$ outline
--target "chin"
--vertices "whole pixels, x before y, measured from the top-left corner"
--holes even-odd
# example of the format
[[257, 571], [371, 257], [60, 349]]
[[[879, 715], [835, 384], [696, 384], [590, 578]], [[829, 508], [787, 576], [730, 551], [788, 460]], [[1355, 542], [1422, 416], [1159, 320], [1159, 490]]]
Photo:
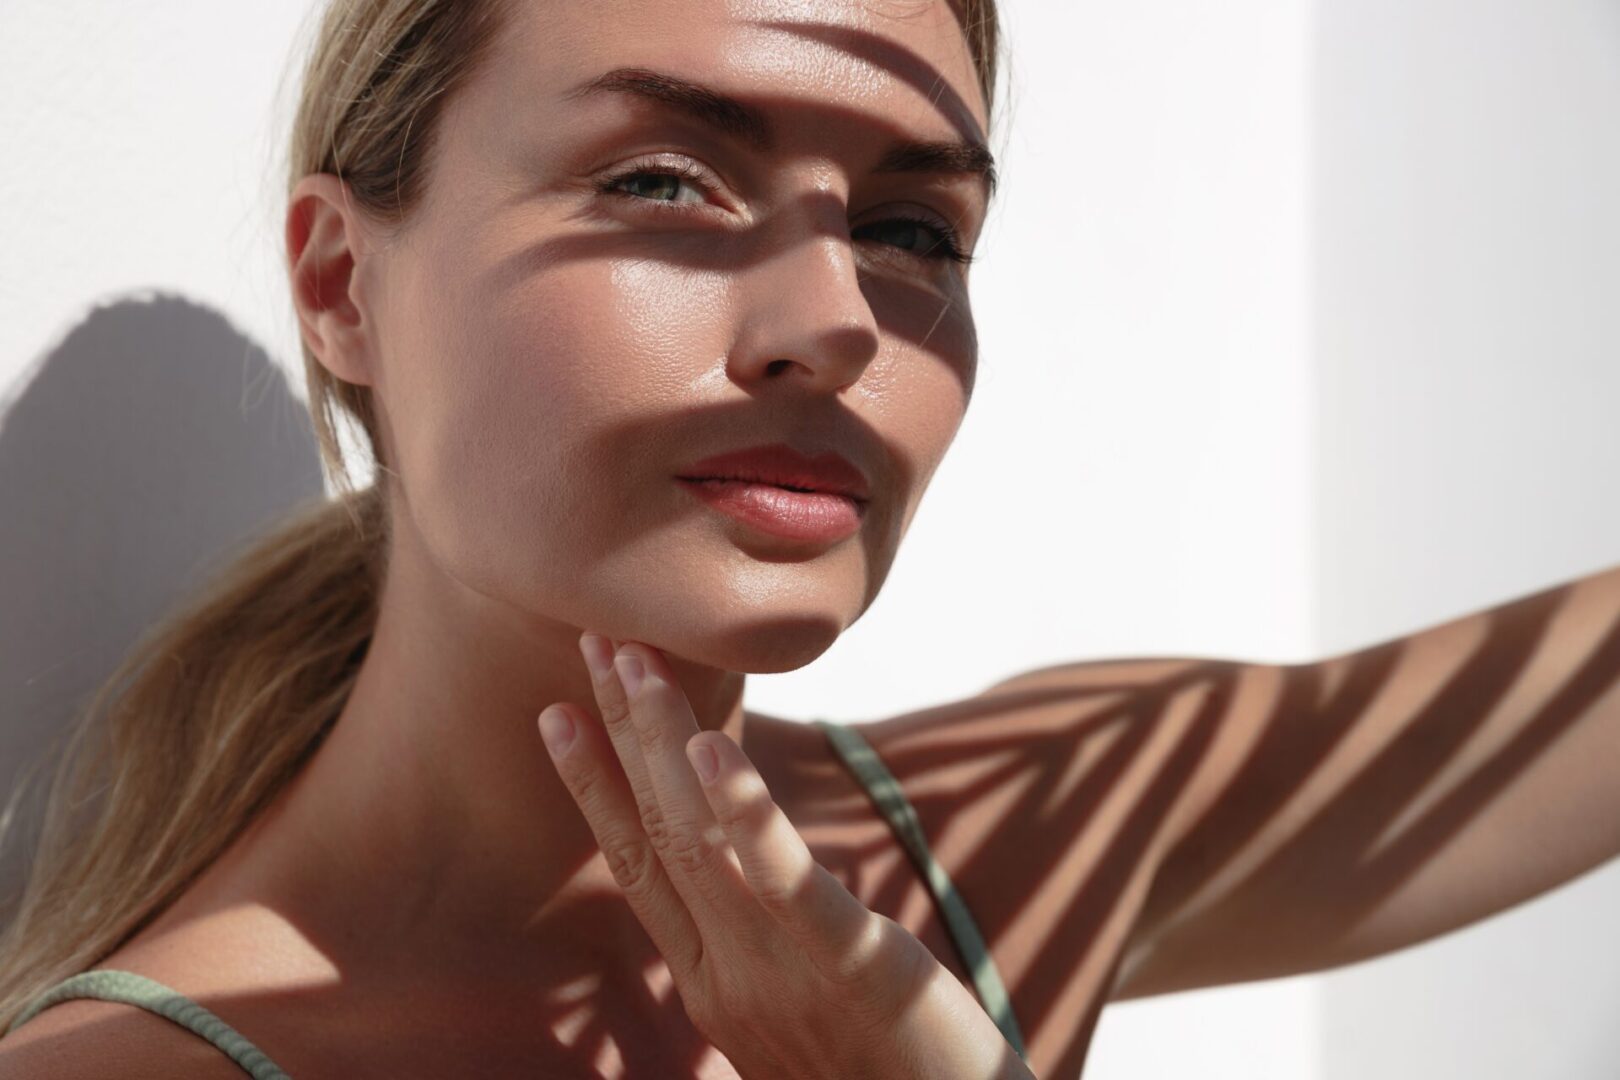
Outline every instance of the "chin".
[[790, 619], [742, 619], [714, 633], [695, 632], [690, 626], [677, 630], [673, 629], [658, 637], [629, 635], [632, 639], [644, 641], [662, 650], [673, 659], [738, 673], [771, 674], [792, 671], [808, 665], [827, 651], [844, 629], [843, 625], [830, 618], [803, 617]]

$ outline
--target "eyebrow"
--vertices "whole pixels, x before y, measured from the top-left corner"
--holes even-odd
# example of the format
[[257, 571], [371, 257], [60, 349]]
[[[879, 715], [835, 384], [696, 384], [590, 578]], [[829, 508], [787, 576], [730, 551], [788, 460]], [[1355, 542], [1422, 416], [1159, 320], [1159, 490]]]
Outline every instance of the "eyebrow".
[[[638, 67], [621, 67], [606, 72], [572, 88], [563, 95], [566, 101], [604, 94], [626, 94], [673, 108], [758, 150], [770, 150], [775, 144], [775, 132], [765, 112], [704, 85], [666, 73]], [[997, 177], [993, 156], [987, 147], [979, 142], [940, 140], [903, 140], [892, 144], [873, 170], [880, 173], [939, 173], [979, 177], [989, 199], [996, 191]]]

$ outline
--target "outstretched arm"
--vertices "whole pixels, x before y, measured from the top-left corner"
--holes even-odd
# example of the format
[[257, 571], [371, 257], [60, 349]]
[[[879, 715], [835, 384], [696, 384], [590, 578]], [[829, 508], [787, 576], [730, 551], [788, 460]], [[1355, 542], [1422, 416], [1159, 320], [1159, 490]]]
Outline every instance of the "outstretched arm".
[[1271, 692], [1258, 706], [1224, 716], [1192, 784], [1183, 821], [1157, 873], [1112, 996], [1117, 999], [1329, 969], [1434, 938], [1544, 893], [1620, 855], [1620, 566], [1388, 642], [1316, 663], [1266, 666]]

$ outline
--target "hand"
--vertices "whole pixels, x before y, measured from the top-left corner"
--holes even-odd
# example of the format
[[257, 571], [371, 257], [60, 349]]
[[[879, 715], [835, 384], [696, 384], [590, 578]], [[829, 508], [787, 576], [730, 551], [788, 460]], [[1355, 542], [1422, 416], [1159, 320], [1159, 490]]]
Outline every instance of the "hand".
[[[663, 653], [643, 643], [625, 643], [611, 662], [613, 641], [586, 633], [579, 641], [592, 675], [600, 722], [578, 705], [560, 702], [542, 713], [542, 731], [559, 712], [572, 721], [573, 741], [552, 756], [563, 782], [579, 805], [626, 899], [665, 960], [690, 1021], [747, 1080], [866, 1077], [992, 1080], [1033, 1076], [971, 993], [897, 922], [869, 910], [815, 859], [740, 747], [721, 731], [703, 732]], [[705, 784], [695, 770], [711, 754], [716, 775]], [[637, 688], [626, 661], [639, 661], [645, 674]]]

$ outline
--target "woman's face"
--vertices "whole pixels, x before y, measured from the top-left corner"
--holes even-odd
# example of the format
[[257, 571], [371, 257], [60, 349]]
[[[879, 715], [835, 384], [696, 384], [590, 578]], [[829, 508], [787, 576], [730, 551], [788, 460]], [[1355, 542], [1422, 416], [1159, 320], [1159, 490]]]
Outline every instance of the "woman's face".
[[[976, 347], [964, 265], [946, 256], [948, 230], [971, 253], [985, 219], [987, 191], [977, 154], [894, 154], [901, 142], [983, 145], [988, 118], [962, 31], [946, 2], [852, 4], [846, 0], [615, 1], [611, 4], [525, 3], [482, 69], [445, 104], [420, 213], [365, 271], [377, 338], [373, 382], [398, 483], [400, 520], [439, 572], [523, 615], [653, 643], [687, 659], [735, 671], [785, 671], [813, 660], [872, 603], [932, 474], [957, 431], [975, 381]], [[867, 475], [870, 495], [854, 534], [837, 541], [785, 540], [716, 511], [676, 479], [712, 454], [781, 441], [812, 455], [835, 450]]]

